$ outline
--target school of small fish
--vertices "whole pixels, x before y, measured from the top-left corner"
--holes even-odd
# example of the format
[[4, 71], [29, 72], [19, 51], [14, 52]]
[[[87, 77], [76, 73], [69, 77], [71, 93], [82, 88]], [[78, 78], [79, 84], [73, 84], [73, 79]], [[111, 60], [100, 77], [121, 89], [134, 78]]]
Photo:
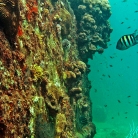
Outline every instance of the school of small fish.
[[[131, 34], [126, 34], [119, 38], [119, 40], [118, 40], [116, 45], [116, 49], [121, 50], [125, 50], [129, 48], [138, 44], [138, 36], [137, 29]], [[100, 79], [102, 80], [104, 79], [101, 77], [106, 77], [107, 76], [110, 80], [111, 76], [110, 74], [104, 75], [106, 74], [102, 74]], [[125, 98], [128, 98], [128, 104], [132, 104], [131, 103], [129, 99], [131, 99], [131, 97], [133, 96], [129, 95]], [[128, 117], [126, 116], [130, 113], [126, 111], [123, 113], [125, 118], [127, 119]], [[120, 99], [117, 99], [116, 103], [120, 104], [123, 103]], [[106, 103], [102, 106], [104, 106], [104, 108], [108, 108], [108, 105]], [[95, 87], [93, 92], [98, 93], [98, 91]], [[112, 68], [113, 66], [114, 65], [110, 64], [107, 67], [107, 68], [110, 67]], [[112, 59], [113, 59], [116, 57], [114, 56], [108, 56]], [[135, 106], [137, 106], [138, 108], [138, 101], [136, 101]], [[125, 21], [123, 21], [120, 23], [121, 25], [125, 23]], [[138, 10], [135, 10], [134, 13], [138, 13]], [[122, 2], [127, 2], [127, 0], [122, 0]], [[128, 26], [127, 29], [130, 29], [131, 27], [132, 26]], [[121, 113], [120, 112], [116, 113], [118, 114], [119, 117]], [[138, 3], [135, 2], [134, 4], [138, 6]], [[116, 117], [112, 116], [111, 119], [113, 119]], [[129, 18], [125, 18], [126, 22], [128, 19]], [[119, 74], [118, 74], [119, 77], [123, 76]], [[123, 61], [123, 58], [119, 59], [122, 61]], [[97, 70], [97, 72], [100, 72], [100, 70]], [[113, 44], [109, 44], [110, 46]], [[126, 67], [129, 68], [129, 66]], [[116, 4], [115, 2], [114, 5]], [[102, 64], [101, 62], [100, 64]]]

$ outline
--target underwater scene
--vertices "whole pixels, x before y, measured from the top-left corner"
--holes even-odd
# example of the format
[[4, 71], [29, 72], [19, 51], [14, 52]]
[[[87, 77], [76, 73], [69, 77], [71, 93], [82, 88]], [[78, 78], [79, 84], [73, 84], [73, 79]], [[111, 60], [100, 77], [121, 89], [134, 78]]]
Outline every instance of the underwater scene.
[[138, 0], [131, 0], [0, 0], [0, 138], [138, 138], [138, 72], [138, 14]]
[[[89, 64], [91, 67], [91, 71], [89, 74], [89, 78], [92, 83], [92, 88], [90, 91], [90, 96], [93, 103], [93, 108], [92, 113], [93, 117], [93, 121], [96, 125], [97, 133], [94, 138], [138, 138], [138, 80], [138, 76], [137, 72], [138, 68], [138, 45], [134, 45], [133, 47], [130, 47], [131, 44], [127, 44], [130, 49], [116, 49], [117, 42], [123, 36], [128, 36], [132, 34], [137, 33], [138, 13], [137, 15], [138, 5], [138, 0], [129, 1], [131, 0], [109, 0], [111, 6], [111, 10], [112, 14], [109, 20], [110, 24], [114, 31], [111, 33], [110, 40], [108, 43], [109, 47], [106, 49], [102, 55], [95, 54], [93, 60], [89, 60]], [[126, 38], [125, 42], [129, 42], [129, 39]], [[126, 44], [121, 44], [124, 45]]]

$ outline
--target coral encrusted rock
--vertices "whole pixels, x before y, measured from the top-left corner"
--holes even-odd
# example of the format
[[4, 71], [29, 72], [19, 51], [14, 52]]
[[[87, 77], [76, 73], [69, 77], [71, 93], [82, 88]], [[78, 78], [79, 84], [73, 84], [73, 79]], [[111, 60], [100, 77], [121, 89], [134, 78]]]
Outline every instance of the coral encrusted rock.
[[111, 15], [111, 11], [109, 2], [107, 1], [109, 0], [78, 0], [76, 1], [70, 0], [72, 8], [73, 8], [77, 19], [78, 33], [78, 47], [82, 60], [86, 62], [88, 61], [88, 58], [93, 58], [93, 54], [96, 52], [100, 53], [100, 54], [104, 51], [98, 51], [100, 50], [93, 52], [95, 51], [91, 50], [91, 45], [95, 45], [96, 48], [100, 47], [104, 48], [104, 49], [108, 47], [106, 43], [110, 41], [110, 34], [112, 31], [112, 29], [108, 20]]
[[16, 40], [14, 40], [18, 30], [19, 20], [19, 13], [18, 0], [1, 0], [0, 3], [0, 27], [3, 28], [3, 29], [5, 33], [7, 38], [9, 39], [10, 43], [12, 43]]

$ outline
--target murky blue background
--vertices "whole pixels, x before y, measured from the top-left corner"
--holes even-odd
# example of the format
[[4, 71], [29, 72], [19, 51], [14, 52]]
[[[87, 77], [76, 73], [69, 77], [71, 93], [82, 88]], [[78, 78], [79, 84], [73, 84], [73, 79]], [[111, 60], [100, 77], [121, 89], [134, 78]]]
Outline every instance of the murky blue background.
[[[93, 120], [97, 127], [97, 134], [94, 138], [100, 138], [100, 133], [103, 133], [102, 138], [111, 137], [112, 130], [114, 130], [117, 138], [122, 138], [126, 136], [129, 132], [132, 121], [138, 126], [138, 105], [137, 107], [138, 101], [138, 45], [132, 47], [124, 51], [120, 51], [116, 49], [116, 44], [118, 40], [122, 35], [129, 34], [133, 33], [138, 27], [138, 12], [134, 12], [138, 9], [138, 0], [128, 0], [125, 2], [121, 2], [124, 0], [110, 0], [112, 14], [109, 20], [113, 31], [111, 35], [111, 39], [109, 43], [108, 42], [108, 47], [102, 55], [96, 53], [93, 60], [89, 60], [89, 64], [91, 65], [91, 71], [88, 78], [92, 81], [92, 88], [90, 94], [93, 104], [93, 115], [94, 113]], [[97, 117], [95, 111], [96, 108], [101, 109], [101, 115], [102, 112], [106, 113], [106, 117], [104, 121], [97, 121]], [[122, 25], [121, 22], [125, 22]], [[119, 132], [123, 130], [125, 132]], [[120, 137], [117, 135], [120, 134]], [[106, 132], [106, 128], [108, 128], [107, 130]]]

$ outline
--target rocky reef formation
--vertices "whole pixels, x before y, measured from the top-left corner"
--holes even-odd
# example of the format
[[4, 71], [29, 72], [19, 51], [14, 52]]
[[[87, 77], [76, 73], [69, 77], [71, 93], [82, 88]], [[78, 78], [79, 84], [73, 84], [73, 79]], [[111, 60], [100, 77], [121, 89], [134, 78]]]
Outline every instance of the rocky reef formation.
[[79, 0], [73, 1], [75, 0], [69, 0], [71, 1], [71, 5], [74, 10], [74, 12], [76, 16], [77, 21], [77, 25], [78, 31], [77, 30], [78, 38], [78, 45], [80, 54], [83, 61], [87, 62], [88, 58], [93, 58], [93, 54], [96, 52], [100, 53], [99, 54], [103, 53], [105, 48], [107, 48], [107, 42], [111, 41], [110, 40], [110, 33], [112, 32], [112, 28], [111, 28], [108, 20], [111, 14], [110, 6], [108, 0]]
[[1, 26], [3, 30], [6, 35], [6, 36], [10, 43], [12, 45], [15, 40], [16, 35], [17, 33], [19, 22], [19, 10], [18, 1], [16, 0], [1, 0], [0, 3], [0, 28]]
[[[102, 53], [103, 49], [97, 49], [97, 44], [103, 48], [107, 47], [105, 42], [109, 41], [109, 37], [111, 30], [107, 20], [110, 15], [110, 9], [108, 4], [103, 2], [102, 4], [96, 2], [76, 0], [77, 9], [71, 8], [70, 3], [66, 0], [16, 0], [18, 1], [10, 0], [1, 0], [0, 3], [0, 138], [15, 138], [19, 137], [22, 138], [91, 138], [95, 135], [96, 131], [95, 125], [92, 122], [92, 104], [89, 97], [89, 91], [91, 87], [91, 83], [88, 79], [89, 67], [86, 62], [90, 55], [95, 53], [95, 51]], [[98, 12], [102, 11], [102, 13], [97, 15], [96, 6], [99, 10]], [[90, 9], [90, 12], [85, 12], [85, 8]], [[96, 38], [96, 34], [103, 37]], [[82, 10], [82, 16], [78, 14]], [[70, 1], [73, 6], [74, 1]], [[85, 41], [84, 35], [87, 40]], [[94, 25], [96, 29], [94, 30]]]

